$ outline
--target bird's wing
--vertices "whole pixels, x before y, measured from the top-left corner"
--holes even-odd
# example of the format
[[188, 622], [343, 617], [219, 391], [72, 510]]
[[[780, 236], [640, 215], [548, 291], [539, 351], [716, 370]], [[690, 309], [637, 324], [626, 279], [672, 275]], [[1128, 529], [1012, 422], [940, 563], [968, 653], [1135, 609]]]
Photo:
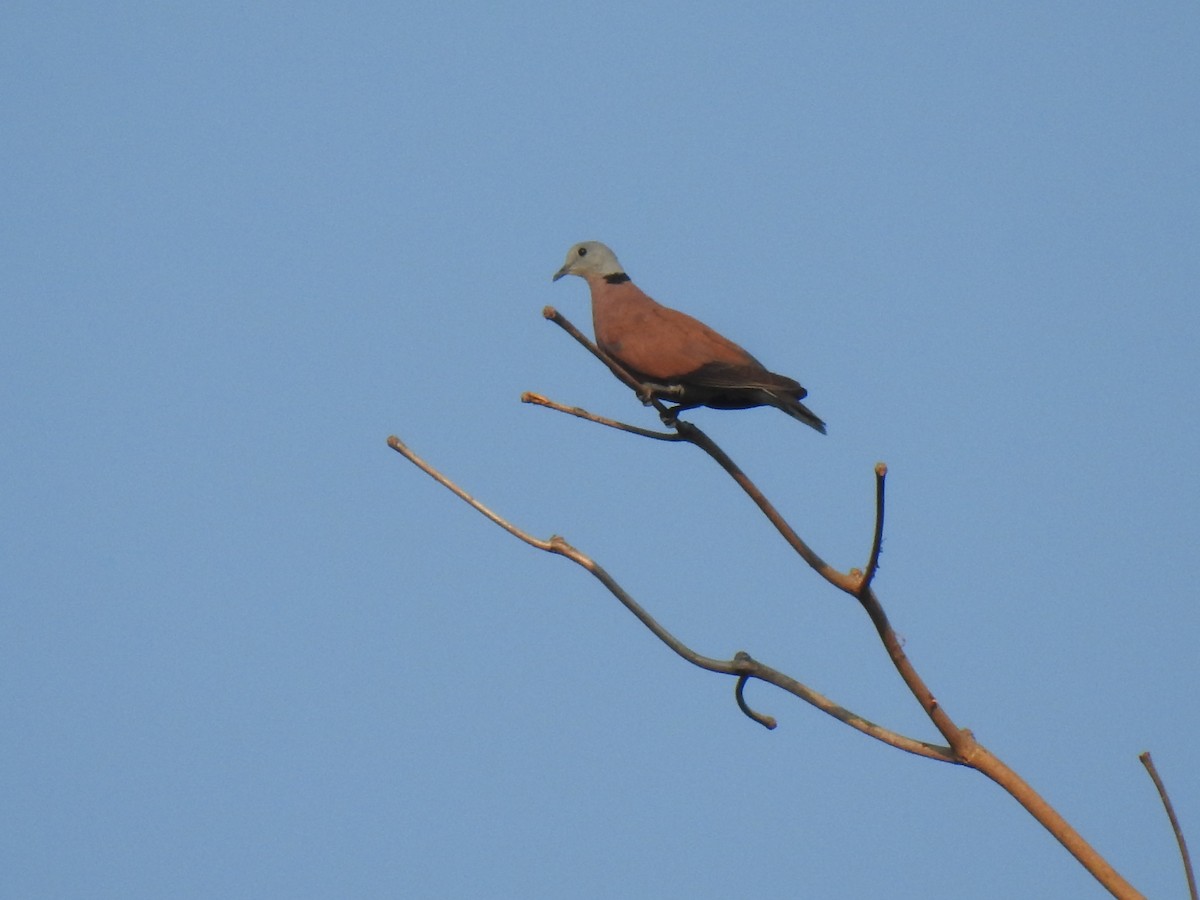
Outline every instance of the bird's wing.
[[691, 316], [658, 304], [631, 284], [625, 284], [594, 299], [594, 322], [598, 344], [631, 370], [659, 381], [668, 382], [706, 367], [713, 367], [715, 371], [731, 371], [738, 368], [768, 374], [758, 361], [742, 348]]
[[807, 396], [807, 391], [795, 380], [769, 371], [757, 364], [753, 366], [737, 365], [716, 362], [705, 364], [696, 370], [683, 374], [679, 380], [687, 385], [711, 389], [762, 390], [783, 395], [798, 400]]

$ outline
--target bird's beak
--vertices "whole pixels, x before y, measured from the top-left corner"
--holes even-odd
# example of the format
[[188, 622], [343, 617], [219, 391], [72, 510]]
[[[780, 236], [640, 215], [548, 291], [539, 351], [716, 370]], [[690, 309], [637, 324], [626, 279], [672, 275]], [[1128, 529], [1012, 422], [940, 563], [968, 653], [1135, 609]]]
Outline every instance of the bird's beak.
[[568, 274], [567, 268], [569, 266], [565, 265], [552, 276], [552, 282], [558, 280]]

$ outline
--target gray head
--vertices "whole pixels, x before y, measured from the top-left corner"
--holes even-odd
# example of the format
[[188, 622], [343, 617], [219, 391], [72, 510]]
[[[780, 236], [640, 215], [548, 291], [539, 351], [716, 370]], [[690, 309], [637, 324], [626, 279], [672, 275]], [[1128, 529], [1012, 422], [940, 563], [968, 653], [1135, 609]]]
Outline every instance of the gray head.
[[625, 272], [614, 254], [606, 245], [597, 241], [586, 241], [573, 245], [568, 252], [566, 262], [555, 274], [552, 280], [556, 281], [563, 276], [571, 274], [586, 278], [590, 276], [601, 277]]

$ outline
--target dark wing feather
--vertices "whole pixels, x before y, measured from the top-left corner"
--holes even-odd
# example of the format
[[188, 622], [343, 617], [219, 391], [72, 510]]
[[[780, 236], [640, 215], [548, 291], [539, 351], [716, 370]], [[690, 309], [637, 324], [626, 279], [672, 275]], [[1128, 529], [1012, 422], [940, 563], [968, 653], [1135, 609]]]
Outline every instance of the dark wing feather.
[[807, 396], [807, 391], [797, 382], [790, 378], [770, 372], [761, 366], [737, 365], [722, 363], [709, 363], [693, 371], [679, 377], [678, 381], [685, 385], [718, 390], [724, 389], [765, 390], [771, 392], [778, 392], [798, 400]]

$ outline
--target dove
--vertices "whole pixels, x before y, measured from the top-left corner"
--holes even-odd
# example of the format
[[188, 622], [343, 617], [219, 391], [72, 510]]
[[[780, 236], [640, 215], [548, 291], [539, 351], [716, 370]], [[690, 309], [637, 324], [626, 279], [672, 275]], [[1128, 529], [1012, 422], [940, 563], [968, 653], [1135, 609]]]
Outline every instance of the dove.
[[564, 264], [553, 276], [553, 282], [567, 275], [580, 276], [590, 287], [594, 330], [597, 346], [649, 389], [652, 396], [679, 403], [671, 413], [702, 406], [727, 410], [772, 406], [825, 434], [827, 425], [801, 402], [808, 393], [796, 380], [769, 371], [743, 348], [687, 314], [659, 304], [634, 284], [611, 249], [597, 241], [586, 241], [571, 246]]

